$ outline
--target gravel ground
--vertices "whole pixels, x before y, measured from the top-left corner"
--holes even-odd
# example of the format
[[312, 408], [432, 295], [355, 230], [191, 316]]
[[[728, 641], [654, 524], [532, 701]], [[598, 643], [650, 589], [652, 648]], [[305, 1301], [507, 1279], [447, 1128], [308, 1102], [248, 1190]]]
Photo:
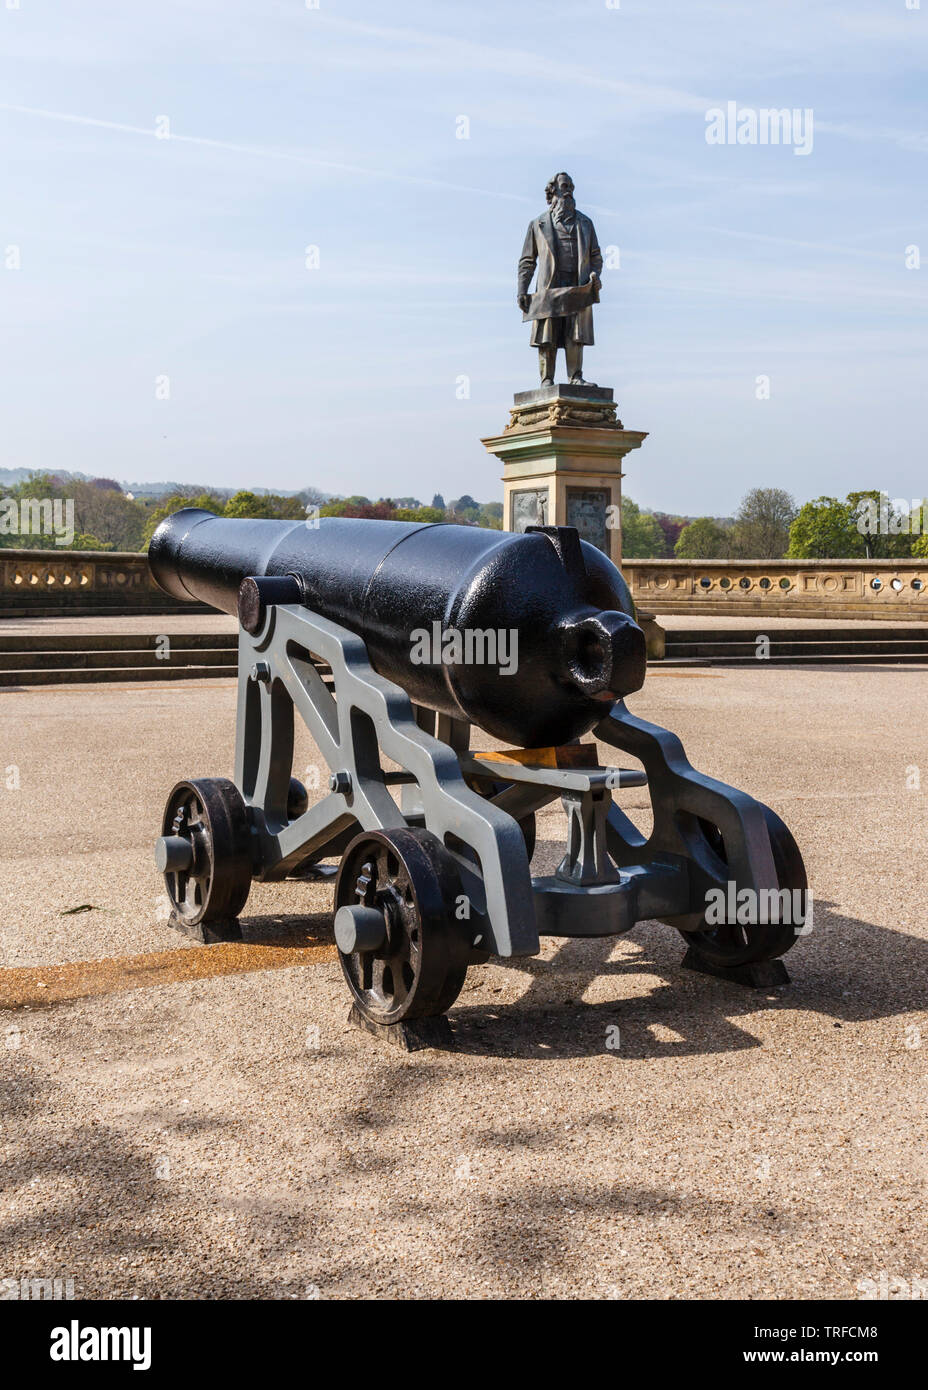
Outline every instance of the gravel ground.
[[[246, 909], [244, 948], [195, 948], [165, 926], [151, 849], [166, 791], [180, 777], [230, 773], [235, 694], [230, 682], [33, 689], [0, 693], [0, 962], [0, 1098], [0, 1277], [73, 1277], [77, 1297], [205, 1298], [502, 1297], [531, 1298], [854, 1298], [861, 1278], [928, 1278], [925, 1241], [928, 945], [925, 856], [928, 773], [923, 669], [652, 671], [632, 710], [679, 732], [694, 764], [768, 801], [790, 825], [804, 853], [816, 899], [815, 929], [787, 957], [793, 984], [782, 991], [754, 992], [680, 969], [682, 941], [670, 928], [645, 923], [620, 941], [545, 942], [539, 958], [473, 968], [451, 1017], [458, 1051], [394, 1052], [346, 1025], [348, 998], [331, 942], [328, 886], [314, 884], [257, 885]], [[542, 816], [536, 867], [553, 865], [562, 818]], [[630, 791], [621, 804], [646, 825], [646, 793]], [[318, 759], [304, 738], [294, 763], [298, 773]]]

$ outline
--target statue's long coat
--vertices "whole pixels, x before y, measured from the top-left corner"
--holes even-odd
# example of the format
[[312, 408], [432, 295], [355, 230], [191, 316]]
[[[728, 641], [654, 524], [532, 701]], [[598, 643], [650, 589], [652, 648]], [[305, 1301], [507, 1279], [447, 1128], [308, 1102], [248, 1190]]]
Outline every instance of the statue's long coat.
[[[557, 287], [556, 234], [550, 209], [529, 224], [519, 264], [517, 295], [525, 294], [537, 267], [536, 293]], [[601, 275], [603, 261], [592, 220], [583, 213], [575, 211], [575, 234], [578, 240], [578, 284], [587, 284], [592, 270]], [[569, 317], [572, 321], [568, 328], [572, 340], [587, 346], [594, 343], [592, 307], [588, 307]], [[556, 319], [541, 319], [532, 321], [531, 346], [539, 347], [556, 341]]]

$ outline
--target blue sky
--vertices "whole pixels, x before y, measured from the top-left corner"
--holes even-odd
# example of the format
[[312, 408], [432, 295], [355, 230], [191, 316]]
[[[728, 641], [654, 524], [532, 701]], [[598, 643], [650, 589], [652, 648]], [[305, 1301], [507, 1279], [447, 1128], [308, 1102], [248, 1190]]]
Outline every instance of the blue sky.
[[[625, 490], [643, 505], [694, 514], [730, 512], [748, 486], [780, 484], [802, 498], [871, 485], [908, 499], [924, 494], [928, 260], [926, 90], [928, 2], [909, 10], [905, 0], [620, 0], [521, 0], [421, 3], [416, 0], [285, 0], [19, 0], [19, 9], [0, 8], [0, 248], [19, 247], [20, 269], [1, 271], [3, 339], [1, 467], [68, 468], [131, 480], [184, 479], [226, 486], [321, 487], [341, 493], [501, 497], [497, 465], [478, 440], [503, 428], [513, 392], [536, 384], [536, 357], [514, 301], [516, 264], [528, 220], [543, 210], [546, 179], [566, 167], [603, 244], [620, 248], [620, 269], [607, 270], [585, 375], [615, 389], [625, 426], [651, 433], [627, 464]], [[706, 110], [727, 103], [814, 111], [814, 149], [706, 144]], [[906, 269], [905, 250], [919, 245], [923, 268]], [[770, 399], [757, 400], [755, 380], [770, 377]], [[170, 399], [155, 398], [159, 376], [170, 378]], [[307, 269], [305, 247], [319, 247], [319, 268]], [[158, 118], [167, 116], [171, 138], [156, 138]]]

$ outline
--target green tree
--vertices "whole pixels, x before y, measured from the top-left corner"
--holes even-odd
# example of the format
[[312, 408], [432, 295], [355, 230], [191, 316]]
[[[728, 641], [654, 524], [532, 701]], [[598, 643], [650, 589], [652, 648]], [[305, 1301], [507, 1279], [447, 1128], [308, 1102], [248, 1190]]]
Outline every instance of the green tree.
[[307, 517], [307, 504], [303, 499], [302, 494], [287, 496], [276, 494], [267, 494], [265, 500], [269, 504], [271, 517], [278, 519], [303, 520]]
[[162, 500], [161, 504], [150, 511], [144, 522], [143, 542], [142, 549], [146, 549], [153, 533], [162, 520], [184, 507], [198, 507], [222, 515], [224, 510], [224, 499], [216, 494], [204, 492], [198, 495], [176, 493]]
[[[913, 553], [912, 536], [900, 528], [909, 523], [885, 501], [882, 516], [880, 512], [881, 494], [875, 490], [851, 492], [843, 501], [833, 497], [823, 496], [804, 504], [791, 526], [788, 556], [792, 558], [864, 558], [867, 554], [879, 558], [904, 558]], [[876, 525], [868, 525], [876, 516]]]
[[629, 497], [624, 497], [622, 504], [621, 514], [622, 528], [622, 549], [623, 557], [631, 559], [644, 558], [663, 558], [666, 554], [666, 545], [664, 532], [656, 518], [651, 513], [643, 513], [635, 502]]
[[304, 507], [309, 506], [320, 506], [330, 500], [330, 495], [312, 487], [306, 487], [296, 494], [297, 498], [303, 503]]
[[440, 510], [434, 507], [422, 505], [416, 508], [397, 508], [395, 512], [395, 520], [428, 523], [444, 522], [445, 518], [444, 510]]
[[273, 515], [270, 499], [265, 496], [259, 496], [250, 491], [243, 490], [234, 494], [226, 503], [223, 510], [223, 515], [232, 518], [258, 518], [267, 519]]
[[829, 496], [822, 496], [804, 504], [800, 509], [790, 529], [790, 542], [787, 554], [789, 558], [850, 558], [865, 555], [864, 539], [855, 527], [850, 504]]
[[459, 524], [479, 524], [480, 504], [468, 494], [463, 494], [460, 498], [452, 500], [447, 506], [447, 520]]
[[383, 499], [373, 502], [365, 498], [349, 498], [336, 501], [320, 508], [320, 516], [341, 516], [353, 518], [391, 520], [397, 518], [397, 510], [390, 499]]
[[305, 506], [299, 497], [286, 497], [271, 493], [259, 495], [247, 490], [242, 490], [233, 495], [224, 506], [223, 515], [232, 518], [287, 519], [297, 520], [305, 518], [306, 514]]
[[[94, 539], [98, 548], [130, 551], [139, 549], [142, 542], [145, 514], [144, 507], [104, 480], [90, 480], [69, 479], [50, 473], [32, 473], [6, 494], [22, 507], [23, 501], [60, 501], [67, 510], [63, 513], [68, 517], [72, 506], [75, 538], [83, 535]], [[0, 535], [0, 545], [24, 546], [30, 549], [58, 548], [55, 536], [46, 531], [31, 530], [27, 535], [6, 533]]]
[[350, 497], [335, 499], [320, 507], [320, 516], [349, 516], [356, 517], [362, 514], [363, 508], [369, 508], [374, 505], [368, 497], [360, 495], [354, 495]]
[[82, 533], [75, 535], [72, 543], [68, 549], [74, 550], [105, 551], [115, 549], [111, 543], [101, 541], [95, 536]]
[[713, 559], [728, 558], [731, 550], [731, 531], [710, 517], [700, 517], [685, 526], [681, 532], [674, 549], [675, 557], [683, 559]]
[[105, 543], [120, 551], [138, 551], [142, 545], [145, 520], [144, 508], [119, 490], [97, 487], [90, 481], [67, 484], [66, 495], [73, 496], [75, 532], [98, 537]]
[[868, 558], [907, 558], [911, 556], [913, 541], [910, 529], [913, 520], [919, 525], [921, 518], [921, 508], [911, 517], [907, 509], [903, 511], [895, 507], [886, 496], [874, 490], [851, 492], [847, 498], [853, 524], [863, 541], [864, 551]]
[[790, 527], [797, 514], [796, 504], [790, 494], [779, 488], [753, 488], [743, 498], [736, 515], [732, 531], [732, 548], [735, 555], [745, 559], [779, 559], [785, 555], [790, 541]]

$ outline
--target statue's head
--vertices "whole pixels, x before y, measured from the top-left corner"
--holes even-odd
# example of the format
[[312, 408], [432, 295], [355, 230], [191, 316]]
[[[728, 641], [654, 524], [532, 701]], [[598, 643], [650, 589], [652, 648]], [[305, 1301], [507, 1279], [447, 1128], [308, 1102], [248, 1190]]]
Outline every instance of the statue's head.
[[569, 209], [574, 206], [574, 184], [570, 175], [563, 171], [556, 174], [548, 183], [545, 189], [546, 200], [549, 206]]

